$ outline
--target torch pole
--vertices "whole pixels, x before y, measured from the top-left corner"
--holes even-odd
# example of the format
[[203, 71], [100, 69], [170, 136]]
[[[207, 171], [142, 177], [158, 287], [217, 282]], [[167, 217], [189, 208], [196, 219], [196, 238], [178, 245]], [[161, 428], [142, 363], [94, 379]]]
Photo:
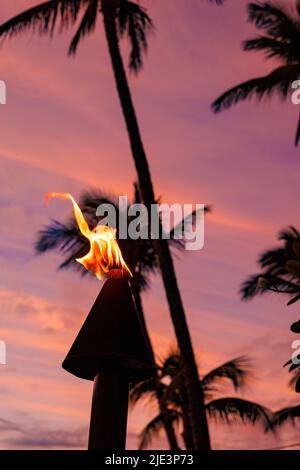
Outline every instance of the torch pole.
[[104, 371], [96, 375], [94, 381], [90, 425], [88, 450], [125, 450], [128, 407], [128, 394], [129, 386], [128, 379], [116, 371]]

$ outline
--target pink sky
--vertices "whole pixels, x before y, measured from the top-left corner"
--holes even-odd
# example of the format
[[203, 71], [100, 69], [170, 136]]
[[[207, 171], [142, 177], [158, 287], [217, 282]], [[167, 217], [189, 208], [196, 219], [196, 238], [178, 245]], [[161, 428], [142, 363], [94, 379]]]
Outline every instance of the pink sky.
[[[293, 336], [289, 332], [289, 323], [298, 318], [297, 307], [286, 308], [284, 300], [270, 297], [243, 304], [238, 297], [239, 286], [248, 274], [256, 271], [256, 260], [261, 251], [275, 245], [277, 231], [291, 224], [297, 225], [299, 213], [298, 192], [299, 156], [293, 145], [298, 109], [290, 103], [283, 104], [276, 100], [263, 105], [243, 104], [216, 117], [209, 108], [213, 99], [231, 85], [269, 70], [271, 65], [264, 62], [261, 57], [240, 52], [240, 43], [255, 31], [246, 21], [244, 0], [228, 0], [223, 8], [197, 0], [172, 1], [144, 1], [156, 26], [144, 68], [138, 79], [131, 75], [130, 80], [157, 194], [167, 202], [212, 204], [213, 212], [206, 220], [205, 248], [200, 252], [184, 253], [175, 264], [201, 373], [241, 354], [249, 354], [255, 362], [256, 378], [242, 395], [274, 409], [300, 402], [287, 385], [289, 377], [282, 365], [290, 355]], [[47, 191], [70, 191], [76, 198], [83, 189], [93, 186], [119, 194], [130, 194], [136, 176], [116, 93], [102, 28], [100, 23], [97, 32], [81, 44], [76, 59], [68, 59], [66, 53], [70, 36], [58, 36], [53, 39], [24, 35], [4, 44], [0, 51], [1, 65], [0, 78], [7, 83], [7, 105], [0, 107], [1, 131], [0, 145], [2, 198], [1, 205], [0, 339], [7, 342], [7, 366], [0, 366], [0, 449], [85, 447], [92, 385], [67, 374], [59, 367], [100, 288], [98, 280], [81, 279], [74, 272], [56, 272], [59, 257], [54, 255], [35, 257], [32, 245], [37, 232], [52, 217], [63, 218], [71, 213], [69, 205], [59, 201], [45, 209], [42, 198]], [[259, 427], [252, 429], [241, 425], [230, 428], [211, 424], [213, 448], [264, 448], [300, 441], [298, 428], [286, 427], [275, 437], [265, 435]], [[161, 280], [157, 277], [152, 280], [151, 289], [144, 297], [146, 315], [156, 351], [160, 354], [174, 344], [174, 337]], [[156, 411], [152, 407], [140, 406], [130, 413], [128, 429], [128, 448], [136, 448], [138, 431]], [[1, 1], [1, 22], [37, 2], [30, 0]], [[164, 435], [153, 444], [153, 448], [165, 448]]]

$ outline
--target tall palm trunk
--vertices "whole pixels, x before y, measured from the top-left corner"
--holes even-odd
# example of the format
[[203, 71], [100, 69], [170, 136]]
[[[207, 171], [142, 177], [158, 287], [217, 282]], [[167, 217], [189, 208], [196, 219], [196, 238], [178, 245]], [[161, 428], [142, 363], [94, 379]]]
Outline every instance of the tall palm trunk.
[[183, 384], [182, 389], [182, 404], [183, 418], [182, 416], [183, 424], [183, 429], [182, 436], [187, 450], [193, 450], [193, 440], [192, 431], [189, 418], [188, 420], [188, 415], [187, 402], [186, 389], [185, 384]]
[[168, 411], [166, 405], [164, 405], [164, 397], [161, 395], [159, 390], [157, 390], [156, 394], [159, 404], [159, 406], [160, 412], [169, 443], [170, 450], [180, 450], [180, 448], [178, 444], [173, 424], [168, 414]]
[[135, 281], [134, 277], [130, 280], [130, 285], [135, 304], [139, 319], [140, 324], [144, 334], [148, 347], [153, 362], [155, 365], [155, 358], [150, 338], [147, 327], [144, 313], [142, 303], [141, 295], [140, 290]]
[[[167, 437], [170, 450], [180, 450], [176, 437], [175, 431], [172, 423], [167, 413], [166, 407], [164, 404], [163, 397], [161, 394], [159, 389], [157, 387], [156, 392], [156, 396], [161, 416], [163, 421], [164, 427]], [[146, 339], [153, 362], [155, 365], [155, 358], [150, 338], [146, 324], [145, 317], [143, 309], [141, 296], [140, 291], [133, 278], [131, 284], [131, 288], [136, 307], [141, 325]]]
[[[184, 375], [187, 393], [189, 412], [189, 417], [193, 434], [193, 444], [195, 450], [206, 450], [210, 448], [209, 435], [202, 390], [200, 383], [191, 340], [187, 324], [170, 251], [166, 240], [154, 240], [154, 246], [157, 254], [174, 327], [184, 366]], [[148, 164], [140, 133], [126, 74], [120, 51], [115, 19], [116, 7], [116, 0], [102, 0], [102, 9], [105, 30], [119, 97], [127, 128], [132, 152], [138, 176], [139, 184], [143, 201], [148, 208], [155, 203], [154, 191]]]

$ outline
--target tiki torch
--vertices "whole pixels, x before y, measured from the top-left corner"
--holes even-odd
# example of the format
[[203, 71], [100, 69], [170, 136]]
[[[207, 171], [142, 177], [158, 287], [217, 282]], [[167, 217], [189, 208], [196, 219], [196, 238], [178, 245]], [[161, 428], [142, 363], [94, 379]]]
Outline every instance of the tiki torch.
[[46, 197], [62, 197], [72, 200], [74, 213], [80, 232], [90, 241], [90, 249], [89, 253], [77, 261], [96, 274], [100, 280], [105, 274], [107, 278], [95, 302], [62, 365], [65, 370], [78, 377], [94, 382], [89, 434], [88, 449], [93, 450], [125, 450], [128, 404], [128, 397], [129, 385], [154, 374], [154, 366], [149, 349], [136, 309], [128, 281], [131, 275], [130, 271], [124, 260], [112, 229], [98, 226], [91, 231], [79, 207], [69, 193], [49, 193]]

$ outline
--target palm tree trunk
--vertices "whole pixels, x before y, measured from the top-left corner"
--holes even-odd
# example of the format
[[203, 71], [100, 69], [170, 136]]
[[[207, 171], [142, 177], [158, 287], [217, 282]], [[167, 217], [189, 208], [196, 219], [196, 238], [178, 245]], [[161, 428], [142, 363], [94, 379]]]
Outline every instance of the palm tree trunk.
[[148, 347], [153, 362], [155, 365], [155, 358], [151, 342], [147, 327], [144, 313], [142, 303], [141, 294], [139, 288], [136, 284], [136, 283], [133, 277], [130, 283], [131, 289], [135, 304], [139, 319], [141, 327], [143, 331]]
[[191, 429], [190, 423], [185, 414], [183, 414], [183, 426], [184, 428], [182, 433], [182, 437], [184, 441], [186, 449], [187, 450], [193, 450], [192, 430]]
[[183, 423], [183, 431], [182, 436], [185, 444], [186, 450], [193, 450], [193, 440], [192, 431], [190, 423], [190, 420], [188, 419], [187, 398], [186, 393], [185, 384], [183, 384], [182, 391], [182, 401]]
[[159, 393], [157, 393], [157, 398], [159, 402], [160, 407], [160, 411], [163, 421], [164, 426], [168, 440], [170, 450], [181, 450], [178, 444], [173, 424], [169, 416], [168, 415], [166, 407], [162, 405], [163, 397], [159, 397]]
[[[157, 253], [172, 320], [183, 361], [185, 382], [186, 386], [189, 410], [189, 417], [193, 434], [193, 445], [195, 450], [205, 450], [210, 449], [209, 435], [202, 391], [188, 327], [175, 273], [172, 257], [166, 240], [154, 240], [154, 246]], [[155, 203], [154, 192], [147, 160], [141, 137], [124, 66], [120, 51], [115, 19], [116, 9], [116, 2], [112, 0], [102, 0], [102, 9], [105, 30], [119, 97], [126, 124], [133, 156], [138, 176], [139, 184], [143, 201], [148, 208]]]
[[[177, 441], [175, 431], [173, 425], [166, 412], [165, 408], [162, 403], [163, 403], [163, 397], [160, 395], [159, 390], [156, 390], [156, 396], [158, 404], [159, 409], [163, 420], [164, 427], [167, 437], [170, 450], [180, 450]], [[131, 282], [131, 288], [139, 318], [149, 349], [154, 365], [155, 363], [155, 358], [150, 337], [147, 329], [140, 291], [133, 279], [133, 282]]]

